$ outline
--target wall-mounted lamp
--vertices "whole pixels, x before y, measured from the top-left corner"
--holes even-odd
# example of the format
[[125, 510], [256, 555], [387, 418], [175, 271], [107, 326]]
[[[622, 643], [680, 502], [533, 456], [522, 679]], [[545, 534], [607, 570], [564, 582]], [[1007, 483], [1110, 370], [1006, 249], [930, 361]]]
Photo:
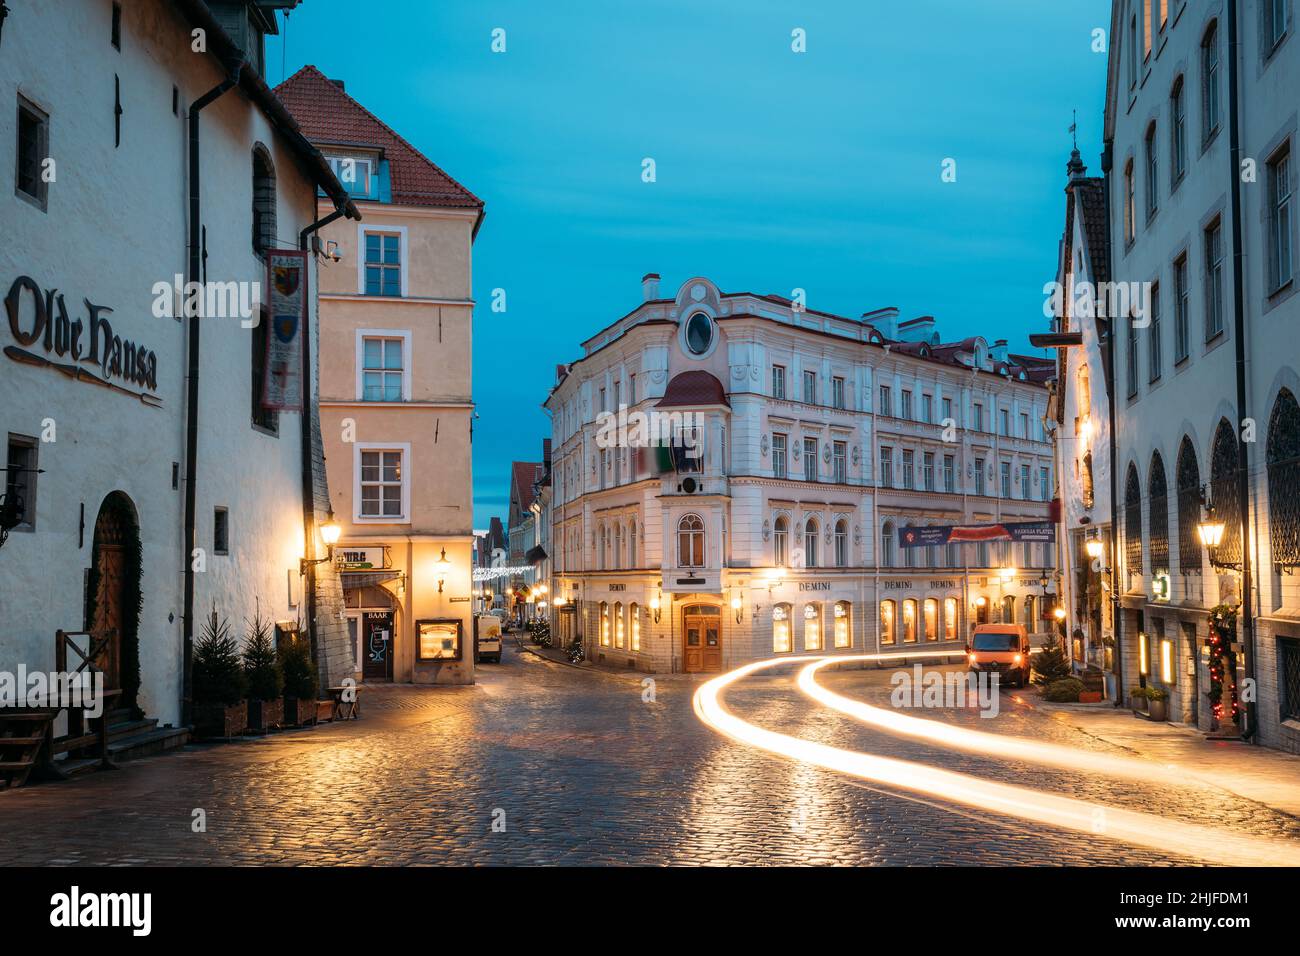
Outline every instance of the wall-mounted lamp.
[[440, 557], [435, 563], [435, 572], [438, 585], [438, 593], [443, 593], [445, 582], [451, 566], [446, 556], [445, 547], [441, 549]]
[[735, 622], [738, 624], [742, 622], [743, 618], [743, 604], [740, 592], [736, 590], [731, 600], [731, 607], [734, 613]]
[[314, 559], [300, 558], [300, 576], [305, 576], [308, 568], [332, 560], [334, 548], [341, 534], [341, 526], [335, 521], [332, 512], [327, 521], [318, 528], [322, 540], [326, 546], [327, 552], [325, 557]]
[[652, 612], [655, 623], [660, 622], [661, 612], [662, 591], [660, 590], [650, 599], [650, 608]]
[[977, 596], [973, 603], [974, 606], [980, 608], [987, 606], [987, 598], [982, 595], [979, 596]]
[[1202, 489], [1201, 495], [1204, 508], [1204, 515], [1198, 526], [1198, 532], [1202, 542], [1207, 549], [1218, 548], [1223, 538], [1225, 530], [1225, 523], [1218, 518], [1213, 502]]
[[1089, 558], [1096, 560], [1102, 557], [1104, 550], [1103, 542], [1098, 538], [1094, 537], [1088, 539], [1085, 543], [1085, 551]]
[[1015, 577], [1017, 572], [1015, 567], [1004, 567], [999, 570], [999, 575], [1003, 583], [1010, 583]]
[[1057, 606], [1053, 612], [1054, 617], [1059, 621], [1064, 621], [1067, 613], [1065, 607]]

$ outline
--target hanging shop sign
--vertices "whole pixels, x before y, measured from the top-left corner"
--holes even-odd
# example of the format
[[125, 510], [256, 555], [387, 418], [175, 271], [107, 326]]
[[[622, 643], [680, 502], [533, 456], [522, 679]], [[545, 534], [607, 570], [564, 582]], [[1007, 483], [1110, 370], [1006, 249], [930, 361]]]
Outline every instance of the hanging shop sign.
[[1020, 542], [1050, 542], [1055, 540], [1055, 525], [1049, 521], [1035, 522], [1019, 522], [969, 526], [904, 526], [899, 537], [900, 546], [906, 548], [938, 546], [953, 542], [979, 542], [999, 540], [1008, 540]]
[[37, 282], [29, 276], [19, 276], [12, 284], [4, 301], [9, 330], [16, 344], [5, 346], [4, 353], [12, 360], [29, 366], [50, 368], [76, 381], [83, 381], [134, 397], [151, 406], [161, 406], [162, 400], [157, 394], [157, 355], [151, 349], [115, 334], [107, 315], [113, 312], [111, 308], [83, 299], [87, 312], [86, 321], [69, 316], [64, 295], [53, 288], [42, 290]]
[[299, 412], [302, 407], [302, 383], [301, 379], [303, 336], [307, 312], [307, 252], [296, 250], [272, 250], [267, 253], [268, 280], [266, 286], [269, 291], [268, 313], [271, 325], [266, 337], [267, 347], [262, 404], [264, 408]]
[[386, 549], [381, 547], [339, 547], [335, 549], [336, 563], [341, 570], [354, 570], [385, 569], [389, 567]]

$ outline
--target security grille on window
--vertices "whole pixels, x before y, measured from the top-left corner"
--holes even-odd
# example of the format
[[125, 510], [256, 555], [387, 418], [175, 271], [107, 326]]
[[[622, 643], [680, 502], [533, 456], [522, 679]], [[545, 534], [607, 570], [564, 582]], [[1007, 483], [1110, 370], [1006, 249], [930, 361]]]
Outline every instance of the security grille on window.
[[1149, 497], [1149, 544], [1152, 573], [1156, 574], [1169, 571], [1168, 498], [1165, 471], [1162, 459], [1158, 452], [1153, 455], [1148, 481]]
[[252, 161], [253, 181], [252, 244], [255, 252], [261, 255], [276, 245], [277, 225], [276, 175], [273, 163], [266, 149], [259, 145], [253, 152]]
[[403, 340], [399, 338], [366, 337], [363, 342], [363, 401], [397, 402], [403, 400]]
[[1291, 391], [1283, 387], [1275, 401], [1270, 420], [1266, 454], [1267, 462], [1268, 506], [1272, 559], [1275, 568], [1289, 572], [1300, 566], [1300, 405]]
[[1282, 691], [1282, 719], [1294, 721], [1300, 720], [1300, 641], [1292, 638], [1280, 638], [1278, 644]]
[[402, 517], [402, 451], [362, 451], [361, 456], [361, 483], [362, 499], [361, 516], [366, 517]]
[[1189, 439], [1184, 437], [1180, 446], [1176, 467], [1179, 555], [1179, 567], [1182, 574], [1201, 574], [1203, 569], [1202, 562], [1202, 546], [1196, 529], [1201, 517], [1200, 483], [1199, 468], [1194, 450]]
[[401, 238], [399, 234], [379, 233], [365, 233], [365, 295], [397, 297], [401, 296]]

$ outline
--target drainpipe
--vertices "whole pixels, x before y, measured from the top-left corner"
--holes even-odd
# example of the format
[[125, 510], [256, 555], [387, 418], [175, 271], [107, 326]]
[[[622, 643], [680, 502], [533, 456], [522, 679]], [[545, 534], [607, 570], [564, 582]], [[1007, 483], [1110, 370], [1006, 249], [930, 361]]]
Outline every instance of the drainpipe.
[[[1114, 708], [1122, 707], [1124, 702], [1123, 679], [1123, 613], [1116, 587], [1117, 581], [1114, 571], [1118, 543], [1117, 534], [1118, 522], [1116, 512], [1119, 500], [1117, 471], [1118, 453], [1118, 426], [1116, 392], [1117, 385], [1115, 355], [1116, 317], [1111, 317], [1107, 334], [1105, 353], [1108, 407], [1110, 422], [1109, 449], [1110, 453], [1109, 478], [1111, 505], [1109, 536], [1110, 545], [1109, 556], [1112, 572], [1110, 578], [1110, 596], [1115, 649], [1112, 670], [1116, 682]], [[1113, 167], [1113, 141], [1107, 140], [1104, 145], [1102, 159], [1104, 202], [1106, 221], [1106, 236], [1111, 237], [1111, 171]], [[1108, 272], [1113, 278], [1114, 272], [1113, 242], [1107, 242]]]
[[[1243, 440], [1241, 424], [1248, 412], [1244, 301], [1244, 261], [1240, 174], [1242, 151], [1239, 125], [1239, 70], [1238, 5], [1236, 0], [1229, 0], [1227, 8], [1229, 57], [1229, 114], [1231, 181], [1230, 188], [1233, 252], [1234, 337], [1235, 355], [1238, 460], [1237, 485], [1241, 526], [1242, 563], [1241, 616], [1245, 641], [1246, 681], [1255, 684], [1255, 630], [1252, 603], [1252, 568], [1249, 533], [1250, 529], [1249, 445]], [[1243, 736], [1258, 742], [1257, 713], [1256, 701], [1252, 699], [1246, 703], [1247, 723]]]
[[[310, 339], [311, 323], [307, 322], [303, 328], [301, 373], [302, 391], [302, 410], [300, 414], [301, 477], [305, 544], [304, 554], [310, 559], [316, 558], [316, 522], [314, 494], [312, 424], [314, 403], [312, 389], [311, 343]], [[304, 586], [304, 599], [310, 647], [313, 659], [319, 661], [319, 656], [316, 621], [316, 564], [307, 564]], [[308, 252], [311, 237], [323, 227], [346, 215], [346, 209], [337, 207], [334, 211], [304, 228], [299, 234], [299, 249]], [[319, 328], [319, 311], [317, 307], [317, 324]], [[314, 202], [314, 186], [312, 192]]]
[[[200, 316], [194, 308], [188, 316], [188, 362], [187, 369], [184, 528], [183, 667], [181, 706], [181, 725], [192, 725], [192, 699], [195, 571], [192, 564], [195, 542], [198, 439], [200, 344]], [[242, 64], [229, 63], [229, 76], [190, 105], [188, 116], [188, 217], [189, 223], [188, 280], [196, 283], [202, 280], [201, 243], [200, 112], [235, 86]]]

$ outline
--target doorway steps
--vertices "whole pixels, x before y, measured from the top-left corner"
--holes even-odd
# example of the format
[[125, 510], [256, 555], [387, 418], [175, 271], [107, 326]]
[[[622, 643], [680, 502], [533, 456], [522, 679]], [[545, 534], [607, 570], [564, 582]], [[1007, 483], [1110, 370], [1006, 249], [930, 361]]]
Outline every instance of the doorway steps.
[[42, 747], [46, 744], [48, 732], [55, 715], [55, 710], [35, 708], [29, 710], [0, 712], [0, 781], [5, 789], [23, 786], [36, 765]]
[[159, 727], [156, 718], [133, 719], [130, 709], [118, 709], [108, 712], [107, 750], [109, 759], [116, 763], [158, 754], [184, 746], [190, 738], [190, 731], [186, 728]]

